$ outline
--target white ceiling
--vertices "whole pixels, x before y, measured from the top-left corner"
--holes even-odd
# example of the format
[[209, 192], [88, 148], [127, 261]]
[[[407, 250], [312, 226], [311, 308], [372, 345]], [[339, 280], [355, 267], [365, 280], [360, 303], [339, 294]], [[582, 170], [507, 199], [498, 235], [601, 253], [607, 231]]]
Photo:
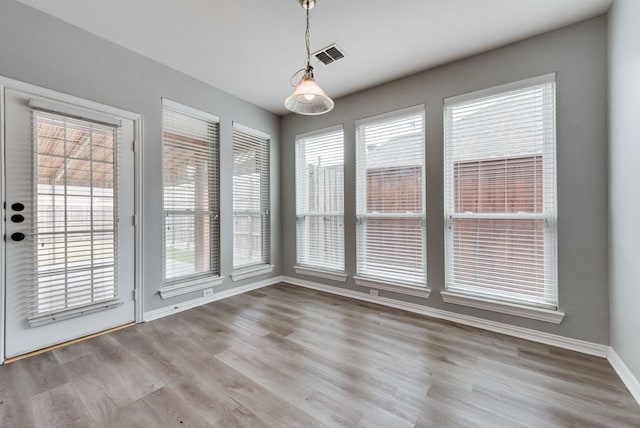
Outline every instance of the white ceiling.
[[[296, 0], [134, 0], [18, 0], [29, 5], [273, 112], [284, 115], [283, 99], [293, 90], [289, 84], [291, 75], [304, 65], [304, 10]], [[335, 98], [422, 70], [601, 14], [607, 10], [613, 0], [319, 0], [311, 13], [311, 46], [312, 52], [336, 42], [348, 56], [329, 67], [316, 63], [316, 80], [331, 97]]]

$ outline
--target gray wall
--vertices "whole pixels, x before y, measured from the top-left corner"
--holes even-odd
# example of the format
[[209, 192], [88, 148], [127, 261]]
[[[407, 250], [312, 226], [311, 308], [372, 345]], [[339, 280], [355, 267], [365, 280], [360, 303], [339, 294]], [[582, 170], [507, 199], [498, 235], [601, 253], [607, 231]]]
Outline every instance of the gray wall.
[[[0, 75], [134, 112], [144, 115], [143, 168], [143, 202], [144, 216], [141, 221], [144, 229], [144, 303], [146, 311], [203, 296], [201, 291], [162, 301], [157, 293], [162, 281], [162, 261], [161, 96], [221, 117], [221, 225], [222, 273], [226, 276], [225, 283], [219, 290], [267, 278], [267, 275], [232, 284], [228, 275], [232, 268], [232, 199], [231, 124], [235, 121], [270, 134], [272, 143], [272, 253], [274, 265], [280, 266], [279, 177], [279, 118], [273, 114], [151, 60], [108, 42], [89, 33], [12, 0], [0, 0]], [[280, 275], [277, 267], [271, 276]]]
[[616, 0], [609, 14], [609, 65], [610, 185], [610, 261], [611, 341], [612, 346], [636, 377], [640, 380], [640, 312], [638, 308], [640, 301], [640, 193], [640, 169], [637, 164], [640, 157], [640, 27], [637, 22], [640, 15], [640, 3], [636, 0]]
[[[428, 282], [434, 293], [428, 301], [382, 292], [390, 297], [512, 324], [605, 344], [609, 341], [607, 194], [606, 95], [606, 18], [600, 17], [422, 73], [338, 100], [334, 112], [320, 117], [286, 116], [279, 129], [279, 119], [272, 114], [198, 81], [12, 0], [0, 0], [0, 75], [136, 112], [144, 115], [144, 240], [145, 310], [151, 310], [201, 296], [196, 293], [162, 301], [156, 293], [161, 283], [161, 96], [221, 116], [222, 270], [227, 279], [222, 289], [234, 286], [227, 278], [231, 268], [231, 124], [233, 120], [272, 134], [273, 261], [276, 266], [273, 276], [283, 273], [294, 277], [295, 251], [294, 138], [296, 134], [342, 123], [345, 129], [345, 203], [345, 217], [355, 219], [354, 120], [418, 104], [427, 104], [427, 146]], [[560, 326], [442, 303], [438, 293], [444, 286], [442, 159], [442, 102], [446, 97], [538, 75], [557, 71], [558, 93], [558, 156], [559, 270], [560, 308], [568, 314]], [[355, 222], [346, 222], [346, 265], [349, 275], [355, 274]], [[364, 292], [350, 280], [345, 284], [333, 284]], [[621, 306], [630, 297], [623, 294]]]
[[[345, 284], [296, 275], [293, 269], [295, 262], [294, 140], [296, 134], [344, 123], [345, 137], [345, 231], [346, 270], [350, 276], [355, 274], [355, 139], [354, 120], [419, 104], [426, 104], [427, 160], [427, 218], [428, 284], [434, 292], [429, 300], [383, 292], [379, 294], [428, 306], [603, 344], [609, 344], [607, 165], [607, 21], [602, 16], [479, 55], [427, 71], [337, 100], [335, 109], [331, 113], [317, 117], [285, 116], [282, 121], [281, 158], [283, 271], [286, 275], [365, 292], [369, 290], [355, 286], [352, 278]], [[443, 134], [442, 106], [444, 98], [552, 72], [557, 72], [557, 109], [559, 306], [566, 314], [564, 321], [557, 325], [443, 303], [439, 293], [444, 287]], [[322, 73], [318, 72], [318, 82], [322, 84]]]

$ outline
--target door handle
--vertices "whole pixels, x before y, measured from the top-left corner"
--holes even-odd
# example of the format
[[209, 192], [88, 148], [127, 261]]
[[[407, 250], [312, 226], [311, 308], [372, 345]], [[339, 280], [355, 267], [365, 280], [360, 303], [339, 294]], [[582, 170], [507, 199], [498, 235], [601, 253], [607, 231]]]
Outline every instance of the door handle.
[[27, 236], [23, 233], [19, 232], [15, 232], [11, 234], [11, 239], [14, 241], [21, 241], [25, 239], [26, 237]]
[[24, 210], [25, 207], [24, 204], [17, 202], [19, 203], [13, 203], [11, 206], [12, 210], [19, 212]]
[[11, 216], [11, 221], [17, 223], [21, 223], [24, 221], [25, 217], [19, 214], [15, 214]]

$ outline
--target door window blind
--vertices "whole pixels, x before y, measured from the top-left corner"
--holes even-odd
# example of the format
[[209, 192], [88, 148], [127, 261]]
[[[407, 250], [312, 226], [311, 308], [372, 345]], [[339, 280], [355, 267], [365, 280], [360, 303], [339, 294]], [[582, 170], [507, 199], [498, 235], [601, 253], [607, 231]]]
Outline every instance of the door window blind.
[[220, 276], [219, 261], [219, 120], [215, 117], [163, 99], [163, 175], [164, 229], [164, 278], [167, 283], [183, 282], [206, 276]]
[[339, 127], [296, 138], [296, 214], [297, 218], [296, 231], [297, 264], [306, 267], [343, 272], [344, 267], [344, 143], [342, 127]]
[[118, 126], [98, 123], [49, 112], [33, 110], [35, 192], [34, 199], [35, 285], [28, 311], [30, 320], [54, 317], [58, 314], [79, 308], [112, 302], [118, 300], [118, 233], [117, 229], [118, 143]]
[[446, 236], [446, 288], [450, 291], [492, 299], [550, 308], [557, 307], [556, 252], [556, 170], [555, 147], [555, 83], [552, 75], [481, 93], [445, 100], [445, 184]]
[[233, 157], [233, 267], [237, 268], [259, 264], [270, 264], [270, 187], [269, 136], [234, 123], [232, 139]]
[[426, 263], [425, 156], [424, 105], [356, 122], [356, 149], [357, 271], [360, 276], [411, 285], [426, 286]]

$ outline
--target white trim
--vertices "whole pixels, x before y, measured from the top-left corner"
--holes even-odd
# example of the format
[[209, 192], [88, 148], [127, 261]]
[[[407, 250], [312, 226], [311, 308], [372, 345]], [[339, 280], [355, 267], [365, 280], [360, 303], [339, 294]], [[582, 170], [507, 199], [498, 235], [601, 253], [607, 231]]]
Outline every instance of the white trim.
[[640, 380], [634, 376], [632, 372], [613, 348], [611, 348], [607, 359], [615, 371], [621, 379], [638, 404], [640, 405]]
[[470, 100], [491, 96], [504, 92], [508, 92], [540, 84], [555, 82], [556, 80], [556, 73], [554, 72], [530, 78], [491, 87], [472, 92], [450, 97], [444, 99], [444, 105], [446, 106]]
[[30, 98], [29, 102], [29, 106], [33, 109], [81, 119], [92, 122], [118, 127], [122, 127], [122, 122], [120, 118], [105, 114], [101, 112], [71, 104], [60, 102], [54, 100], [42, 98]]
[[[5, 273], [6, 269], [5, 246], [5, 241], [0, 246], [0, 272], [3, 272], [0, 276], [0, 364], [4, 364], [5, 356], [5, 302], [6, 288]], [[5, 94], [4, 78], [0, 77], [0, 151], [2, 162], [0, 162], [0, 201], [6, 201], [6, 197], [5, 192], [6, 188], [5, 165], [5, 159], [4, 155], [5, 151]], [[6, 221], [0, 221], [0, 236], [6, 236], [5, 227]], [[3, 218], [7, 218], [6, 210], [6, 206], [1, 207]]]
[[556, 324], [560, 324], [566, 314], [556, 310], [547, 309], [488, 299], [456, 293], [448, 291], [441, 291], [440, 293], [444, 302], [496, 312], [527, 318]]
[[262, 264], [258, 265], [255, 265], [244, 268], [239, 268], [233, 271], [230, 275], [232, 281], [238, 281], [261, 275], [273, 272], [274, 266], [270, 264]]
[[197, 291], [219, 286], [223, 284], [224, 276], [218, 276], [216, 277], [208, 277], [200, 279], [182, 283], [166, 285], [159, 289], [158, 293], [159, 293], [162, 299], [165, 299], [182, 295]]
[[210, 113], [199, 110], [177, 102], [171, 100], [167, 98], [162, 97], [161, 101], [163, 107], [191, 117], [205, 121], [211, 122], [220, 123], [220, 117]]
[[494, 332], [578, 352], [603, 358], [609, 355], [609, 346], [534, 330], [510, 325], [434, 308], [379, 296], [374, 296], [346, 289], [298, 279], [290, 277], [283, 277], [282, 282], [289, 284], [312, 289], [390, 307], [434, 318], [441, 319]]
[[[361, 125], [369, 123], [378, 122], [392, 117], [397, 118], [401, 118], [404, 116], [408, 116], [415, 113], [423, 113], [425, 117], [425, 124], [426, 122], [426, 104], [420, 104], [396, 110], [386, 112], [372, 116], [369, 116], [364, 118], [356, 119], [355, 124], [356, 128]], [[426, 126], [423, 127], [426, 129]]]
[[344, 136], [344, 124], [338, 124], [333, 126], [332, 126], [311, 131], [295, 135], [295, 141], [296, 141], [323, 134], [338, 131], [342, 131]]
[[143, 158], [142, 154], [144, 122], [143, 116], [139, 115], [134, 121], [134, 199], [135, 233], [134, 243], [135, 247], [134, 251], [135, 259], [135, 287], [134, 291], [135, 305], [135, 319], [136, 323], [142, 322], [144, 311], [144, 292], [143, 288], [144, 280], [143, 257], [144, 259], [143, 242], [143, 238], [144, 222], [140, 221], [143, 217], [143, 201], [142, 197], [143, 193]]
[[262, 139], [271, 141], [270, 135], [268, 133], [261, 131], [255, 129], [245, 125], [243, 125], [233, 120], [232, 125], [232, 130], [241, 132]]
[[347, 281], [347, 275], [346, 273], [306, 267], [295, 265], [297, 266], [293, 266], [296, 273], [301, 275], [310, 276], [336, 281], [343, 282]]
[[353, 277], [357, 285], [374, 289], [389, 291], [401, 294], [411, 295], [416, 297], [429, 298], [431, 294], [431, 289], [427, 287], [423, 287], [398, 283], [390, 281], [385, 281], [358, 276]]
[[102, 112], [102, 113], [120, 117], [126, 119], [134, 120], [138, 119], [141, 115], [125, 110], [71, 95], [61, 92], [45, 88], [2, 76], [0, 76], [0, 86], [4, 88], [13, 89], [26, 94], [40, 97], [51, 98], [63, 103], [78, 105], [85, 108]]
[[144, 314], [143, 321], [147, 322], [164, 317], [190, 309], [206, 304], [251, 291], [268, 286], [280, 283], [284, 279], [280, 275], [272, 278], [262, 281], [236, 287], [216, 293], [211, 296], [203, 297], [154, 310], [149, 311]]

